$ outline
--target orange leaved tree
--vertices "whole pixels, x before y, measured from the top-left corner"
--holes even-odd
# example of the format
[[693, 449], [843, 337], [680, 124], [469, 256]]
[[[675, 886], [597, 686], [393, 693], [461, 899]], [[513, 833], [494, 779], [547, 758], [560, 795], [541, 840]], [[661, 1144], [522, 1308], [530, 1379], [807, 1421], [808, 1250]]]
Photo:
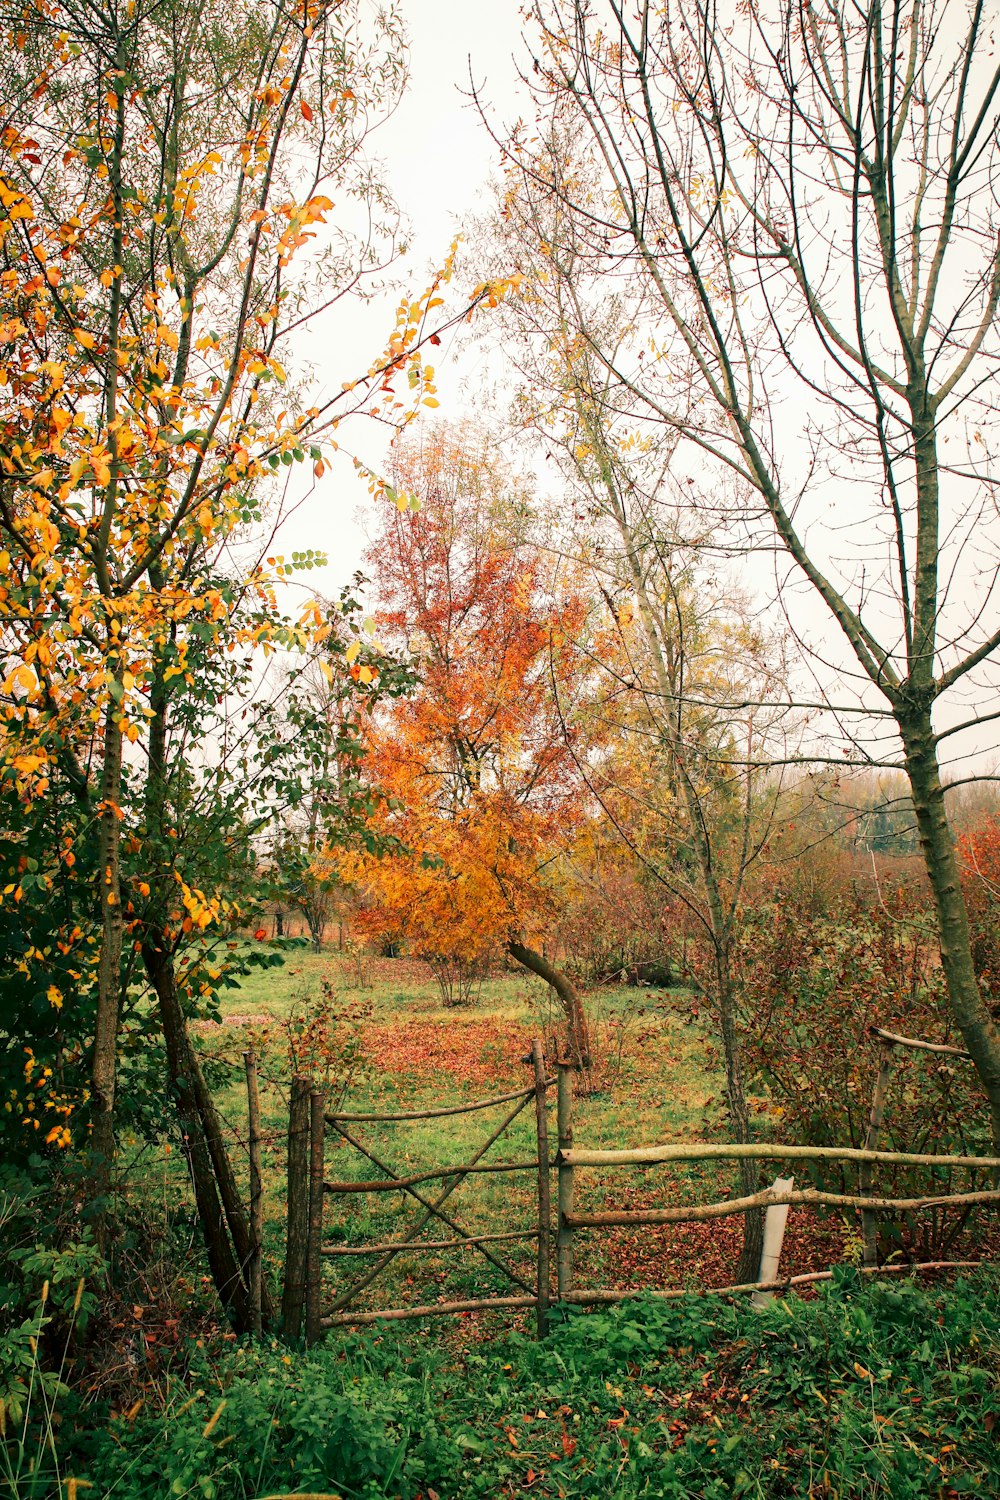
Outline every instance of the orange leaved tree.
[[579, 789], [550, 692], [551, 668], [581, 609], [576, 598], [552, 598], [541, 557], [527, 540], [528, 497], [483, 436], [469, 429], [441, 428], [409, 438], [396, 450], [384, 526], [367, 555], [381, 601], [372, 624], [389, 639], [408, 640], [419, 678], [415, 692], [396, 703], [374, 730], [373, 775], [394, 801], [382, 814], [400, 849], [390, 857], [353, 861], [349, 873], [366, 894], [369, 926], [432, 961], [450, 999], [467, 995], [470, 975], [505, 953], [552, 985], [565, 1012], [570, 1054], [581, 1063], [589, 1054], [586, 1020], [576, 988], [540, 951], [556, 910], [556, 871], [562, 850], [580, 815]]

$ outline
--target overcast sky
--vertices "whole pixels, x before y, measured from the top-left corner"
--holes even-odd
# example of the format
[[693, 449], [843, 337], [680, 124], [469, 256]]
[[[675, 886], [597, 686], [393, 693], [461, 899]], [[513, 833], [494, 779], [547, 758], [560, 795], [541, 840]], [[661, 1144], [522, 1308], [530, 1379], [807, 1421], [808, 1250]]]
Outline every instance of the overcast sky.
[[[510, 123], [523, 108], [515, 58], [522, 49], [518, 0], [404, 0], [402, 11], [410, 33], [410, 85], [396, 113], [370, 136], [370, 152], [384, 162], [389, 183], [413, 229], [412, 248], [397, 272], [407, 291], [416, 295], [426, 287], [428, 268], [443, 261], [452, 238], [486, 202], [485, 190], [497, 167], [496, 150], [468, 98], [470, 70], [479, 90], [500, 121]], [[276, 549], [284, 552], [311, 547], [327, 551], [331, 566], [321, 575], [303, 574], [303, 587], [334, 592], [359, 564], [371, 509], [365, 486], [345, 455], [333, 466], [283, 526]], [[345, 380], [357, 376], [384, 345], [393, 325], [398, 292], [366, 309], [340, 310], [307, 339], [305, 352], [324, 384], [335, 389]], [[444, 345], [437, 369], [442, 418], [460, 416], [470, 367], [455, 368]], [[384, 458], [388, 434], [371, 423], [357, 420], [342, 428], [337, 437], [374, 467]]]

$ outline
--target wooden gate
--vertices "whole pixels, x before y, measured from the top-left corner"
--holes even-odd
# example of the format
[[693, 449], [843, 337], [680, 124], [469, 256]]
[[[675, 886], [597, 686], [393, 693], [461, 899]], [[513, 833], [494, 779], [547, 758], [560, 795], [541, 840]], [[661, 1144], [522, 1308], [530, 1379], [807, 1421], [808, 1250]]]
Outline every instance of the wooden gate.
[[[746, 1213], [748, 1209], [782, 1210], [793, 1204], [860, 1211], [864, 1236], [864, 1273], [872, 1275], [972, 1267], [980, 1262], [959, 1261], [877, 1266], [875, 1224], [878, 1213], [945, 1206], [1000, 1205], [1000, 1157], [895, 1152], [877, 1150], [890, 1056], [885, 1057], [878, 1077], [865, 1148], [786, 1146], [769, 1143], [675, 1143], [634, 1149], [598, 1150], [576, 1147], [573, 1128], [574, 1066], [564, 1061], [557, 1064], [557, 1080], [545, 1075], [543, 1045], [536, 1040], [525, 1062], [533, 1068], [532, 1082], [523, 1089], [467, 1104], [397, 1113], [326, 1113], [323, 1094], [298, 1077], [293, 1082], [289, 1127], [288, 1240], [282, 1319], [286, 1337], [299, 1338], [304, 1317], [307, 1343], [331, 1327], [487, 1310], [535, 1308], [539, 1335], [546, 1333], [550, 1305], [551, 1169], [558, 1169], [557, 1299], [560, 1304], [583, 1306], [622, 1301], [640, 1292], [667, 1299], [691, 1295], [688, 1290], [581, 1288], [575, 1284], [574, 1235], [610, 1227], [705, 1221]], [[840, 1161], [862, 1169], [857, 1194], [796, 1190], [790, 1177], [747, 1197], [644, 1209], [614, 1208], [580, 1213], [574, 1200], [577, 1170], [742, 1158], [781, 1161]], [[401, 1253], [426, 1252], [475, 1249], [513, 1285], [514, 1295], [447, 1301], [370, 1311], [353, 1309], [357, 1300]], [[358, 1126], [435, 1119], [497, 1109], [509, 1105], [499, 1122], [464, 1162], [401, 1174], [356, 1133]], [[534, 1173], [537, 1186], [535, 1223], [516, 1230], [493, 1233], [470, 1233], [445, 1205], [467, 1177], [477, 1173]], [[416, 1207], [408, 1226], [399, 1238], [373, 1243], [323, 1243], [324, 1205], [327, 1196], [388, 1193], [403, 1193]], [[872, 1172], [881, 1165], [946, 1166], [989, 1174], [990, 1186], [960, 1193], [931, 1191], [919, 1198], [890, 1198], [873, 1194]], [[331, 1130], [383, 1175], [370, 1181], [328, 1181], [324, 1170], [325, 1142]], [[535, 1108], [536, 1154], [531, 1160], [484, 1160], [533, 1099]], [[768, 1271], [763, 1262], [756, 1281], [700, 1290], [706, 1295], [765, 1293], [832, 1278], [831, 1269], [777, 1279], [777, 1257]], [[323, 1264], [374, 1256], [374, 1264], [336, 1291], [324, 1305]], [[534, 1240], [536, 1248], [534, 1279], [528, 1281], [497, 1246]], [[547, 1121], [548, 1090], [558, 1081], [558, 1152], [550, 1162]], [[903, 1045], [966, 1056], [958, 1050], [879, 1032], [887, 1048]], [[431, 1223], [446, 1226], [450, 1237], [428, 1240], [418, 1238]]]
[[[543, 1045], [536, 1040], [525, 1062], [532, 1070], [531, 1082], [522, 1089], [478, 1101], [448, 1107], [392, 1113], [327, 1113], [324, 1094], [300, 1077], [293, 1080], [289, 1125], [287, 1257], [282, 1322], [287, 1337], [299, 1337], [304, 1316], [306, 1341], [310, 1343], [331, 1327], [485, 1310], [535, 1307], [538, 1335], [545, 1334], [550, 1303], [549, 1266], [551, 1223], [547, 1113], [549, 1090], [556, 1080], [545, 1075]], [[355, 1303], [401, 1253], [434, 1253], [471, 1249], [484, 1257], [517, 1290], [511, 1295], [369, 1311], [356, 1311]], [[358, 1133], [359, 1126], [435, 1119], [509, 1108], [465, 1162], [436, 1166], [417, 1173], [400, 1173]], [[535, 1223], [511, 1232], [486, 1234], [469, 1232], [446, 1204], [471, 1174], [532, 1172], [537, 1185]], [[398, 1238], [380, 1243], [325, 1243], [324, 1206], [328, 1195], [372, 1195], [401, 1192], [415, 1207], [408, 1226]], [[325, 1143], [331, 1131], [383, 1174], [370, 1180], [331, 1181], [325, 1173]], [[536, 1155], [527, 1161], [484, 1160], [531, 1102], [534, 1106]], [[375, 1262], [328, 1297], [324, 1290], [323, 1264], [347, 1265], [371, 1256]], [[498, 1245], [535, 1240], [535, 1279], [529, 1280], [510, 1264]], [[449, 1237], [426, 1240], [419, 1238], [430, 1224], [447, 1228]]]

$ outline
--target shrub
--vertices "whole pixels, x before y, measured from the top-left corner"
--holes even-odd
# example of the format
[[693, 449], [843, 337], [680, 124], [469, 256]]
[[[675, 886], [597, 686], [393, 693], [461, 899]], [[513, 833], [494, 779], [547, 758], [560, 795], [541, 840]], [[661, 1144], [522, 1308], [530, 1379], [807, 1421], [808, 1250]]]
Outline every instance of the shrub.
[[[785, 895], [780, 901], [755, 908], [744, 925], [737, 957], [747, 1073], [765, 1094], [775, 1136], [782, 1141], [814, 1145], [863, 1146], [882, 1049], [869, 1035], [872, 1025], [934, 1041], [954, 1041], [945, 1023], [944, 983], [932, 937], [920, 914], [891, 915], [883, 905], [868, 911], [861, 902], [845, 902], [836, 917], [816, 915], [809, 907]], [[988, 1119], [972, 1067], [958, 1059], [899, 1050], [884, 1117], [881, 1145], [886, 1149], [934, 1153], [989, 1154]], [[883, 1232], [898, 1246], [920, 1254], [937, 1255], [946, 1249], [966, 1222], [968, 1211], [932, 1210], [916, 1221], [909, 1217], [883, 1222]], [[880, 1169], [876, 1185], [900, 1197], [972, 1184], [970, 1174], [943, 1168]], [[855, 1190], [858, 1180], [852, 1167], [817, 1164], [812, 1173], [815, 1182], [841, 1192]]]
[[572, 1313], [544, 1343], [507, 1333], [453, 1352], [421, 1336], [399, 1339], [386, 1329], [334, 1340], [303, 1356], [247, 1344], [193, 1370], [196, 1392], [114, 1422], [64, 1456], [64, 1473], [87, 1474], [94, 1500], [244, 1499], [318, 1491], [363, 1500], [481, 1500], [531, 1493], [549, 1496], [660, 1500], [804, 1500], [833, 1495], [839, 1500], [904, 1499], [994, 1493], [1000, 1409], [999, 1286], [994, 1276], [929, 1290], [908, 1282], [870, 1285], [847, 1269], [811, 1303], [789, 1297], [758, 1313], [748, 1305], [692, 1297], [670, 1302], [642, 1298], [591, 1314]]

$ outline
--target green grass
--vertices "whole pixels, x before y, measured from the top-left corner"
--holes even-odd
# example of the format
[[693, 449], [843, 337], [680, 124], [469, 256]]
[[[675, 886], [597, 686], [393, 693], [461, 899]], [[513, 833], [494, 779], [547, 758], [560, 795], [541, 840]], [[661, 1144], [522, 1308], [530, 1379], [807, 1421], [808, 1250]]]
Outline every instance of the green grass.
[[[259, 1054], [266, 1144], [264, 1153], [266, 1262], [277, 1276], [283, 1256], [287, 1098], [293, 1063], [289, 1048], [290, 1027], [325, 997], [334, 1012], [364, 1012], [363, 1021], [334, 1022], [328, 1065], [314, 1059], [316, 1081], [328, 1084], [333, 1102], [352, 1112], [430, 1108], [468, 1101], [530, 1085], [531, 1072], [522, 1060], [532, 1036], [551, 1037], [560, 1027], [546, 987], [528, 975], [509, 974], [487, 981], [475, 1006], [446, 1009], [434, 979], [422, 966], [406, 961], [377, 961], [368, 988], [356, 988], [356, 966], [335, 954], [292, 948], [283, 967], [255, 972], [223, 997], [222, 1016], [236, 1022], [198, 1032], [198, 1046], [212, 1066], [222, 1112], [240, 1142], [246, 1134], [242, 1051], [251, 1041]], [[588, 996], [600, 1088], [589, 1097], [578, 1097], [575, 1111], [576, 1141], [596, 1146], [620, 1146], [700, 1137], [719, 1111], [720, 1077], [713, 1048], [700, 1027], [643, 990], [606, 988]], [[512, 1292], [509, 1280], [475, 1250], [402, 1253], [356, 1305], [360, 1309]], [[503, 1108], [418, 1123], [357, 1125], [358, 1137], [402, 1175], [469, 1160], [502, 1117]], [[617, 1232], [579, 1237], [579, 1277], [589, 1284], [629, 1285], [629, 1268], [658, 1285], [696, 1284], [702, 1273], [682, 1259], [663, 1264], [669, 1234]], [[534, 1174], [480, 1174], [466, 1179], [444, 1206], [471, 1233], [502, 1233], [534, 1228], [537, 1213]], [[415, 1200], [401, 1193], [332, 1196], [326, 1200], [325, 1237], [331, 1243], [357, 1244], [404, 1238], [420, 1209]], [[619, 1201], [634, 1193], [665, 1201], [701, 1194], [729, 1181], [726, 1168], [681, 1168], [669, 1173], [587, 1173], [579, 1178], [579, 1203]], [[380, 1171], [331, 1132], [327, 1147], [327, 1176], [340, 1181], [378, 1179]], [[535, 1155], [535, 1123], [530, 1104], [485, 1159], [527, 1160]], [[370, 1263], [359, 1257], [335, 1257], [325, 1261], [328, 1302]], [[532, 1280], [534, 1249], [532, 1241], [495, 1249], [526, 1282]], [[452, 1238], [453, 1231], [432, 1219], [421, 1238]], [[337, 1048], [356, 1048], [360, 1037], [360, 1056], [345, 1072]], [[554, 1152], [556, 1127], [552, 1089], [549, 1129]], [[235, 1150], [240, 1176], [246, 1181], [245, 1151]], [[434, 1198], [444, 1185], [432, 1182], [419, 1190]], [[177, 1173], [176, 1190], [182, 1196], [187, 1186]]]

